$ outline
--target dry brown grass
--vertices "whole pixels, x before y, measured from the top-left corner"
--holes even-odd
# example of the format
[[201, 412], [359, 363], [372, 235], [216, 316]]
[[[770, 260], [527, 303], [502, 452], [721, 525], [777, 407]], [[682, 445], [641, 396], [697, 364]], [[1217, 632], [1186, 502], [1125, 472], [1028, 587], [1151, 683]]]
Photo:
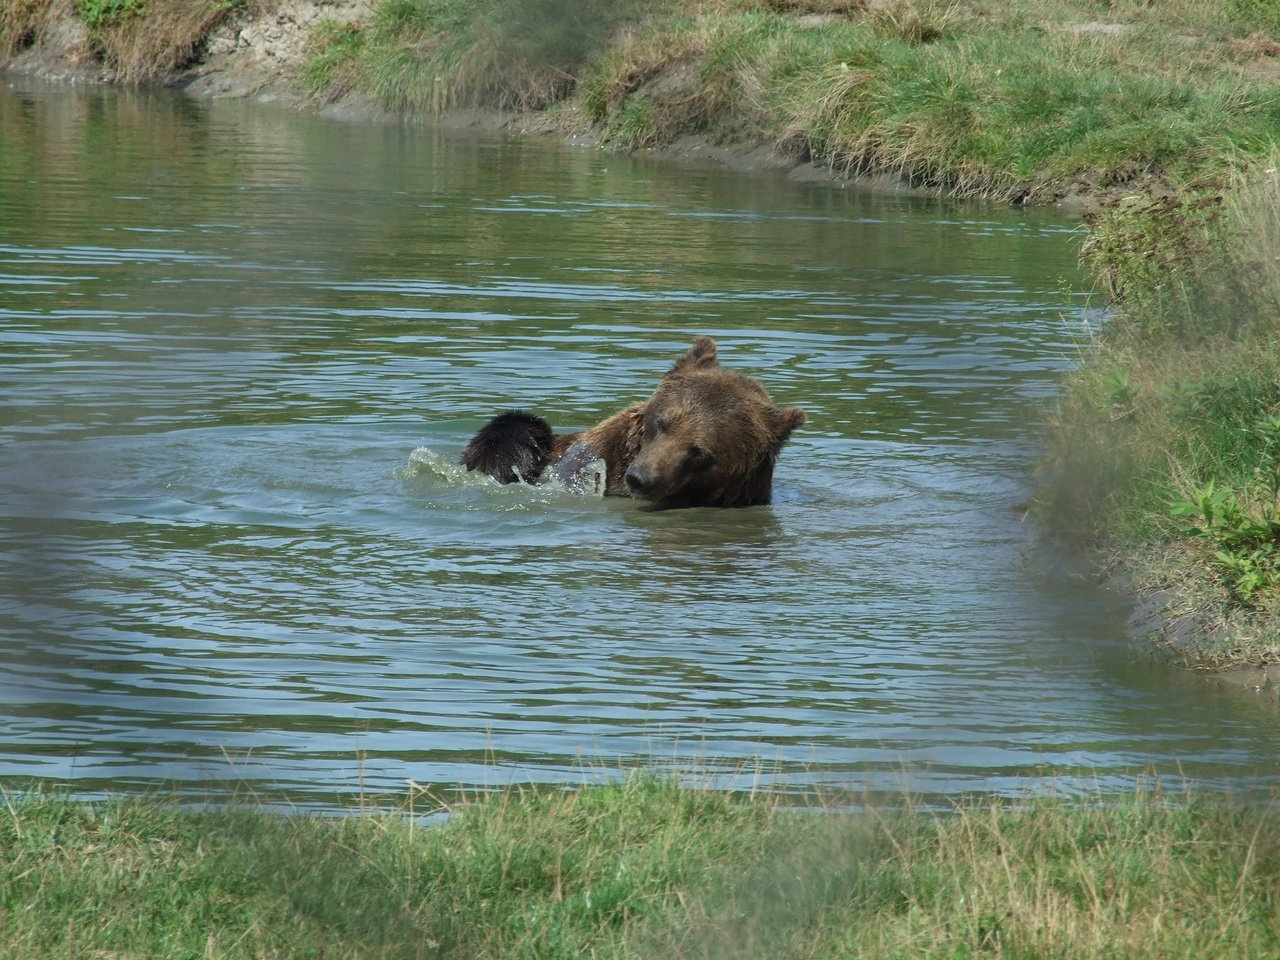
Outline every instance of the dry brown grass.
[[710, 44], [710, 34], [703, 28], [676, 34], [630, 30], [619, 35], [612, 48], [587, 83], [586, 104], [589, 113], [596, 119], [603, 119], [621, 107], [627, 97], [651, 84], [664, 75], [680, 76], [679, 64], [694, 64]]
[[7, 58], [25, 48], [37, 46], [59, 23], [63, 23], [73, 18], [71, 0], [3, 0], [0, 4], [0, 59]]
[[162, 81], [196, 60], [210, 32], [234, 13], [232, 6], [180, 0], [151, 0], [145, 17], [126, 17], [95, 32], [94, 37], [95, 48], [106, 66], [114, 72], [118, 81], [128, 84]]
[[870, 21], [880, 33], [913, 45], [927, 43], [940, 38], [959, 21], [962, 15], [962, 9], [958, 0], [894, 0], [888, 3], [878, 5], [870, 9]]
[[704, 10], [716, 10], [724, 12], [763, 11], [799, 15], [848, 16], [859, 15], [866, 12], [872, 5], [872, 0], [704, 0], [697, 6]]

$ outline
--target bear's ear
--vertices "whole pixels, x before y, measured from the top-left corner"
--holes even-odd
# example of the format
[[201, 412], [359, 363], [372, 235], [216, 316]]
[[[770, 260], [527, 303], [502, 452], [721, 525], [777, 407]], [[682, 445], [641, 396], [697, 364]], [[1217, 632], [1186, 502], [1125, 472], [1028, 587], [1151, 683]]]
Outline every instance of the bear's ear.
[[806, 415], [799, 406], [778, 410], [775, 428], [776, 432], [775, 437], [781, 443], [786, 441], [794, 429], [805, 423]]
[[687, 370], [700, 369], [706, 369], [716, 366], [718, 362], [716, 342], [705, 336], [698, 336], [689, 351], [677, 360], [669, 372], [674, 373]]

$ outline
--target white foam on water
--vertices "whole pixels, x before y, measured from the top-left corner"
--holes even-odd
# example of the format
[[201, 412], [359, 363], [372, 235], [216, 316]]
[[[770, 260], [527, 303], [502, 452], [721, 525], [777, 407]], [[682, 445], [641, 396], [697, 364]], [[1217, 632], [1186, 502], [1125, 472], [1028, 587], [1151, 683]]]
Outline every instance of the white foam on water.
[[597, 497], [604, 497], [606, 485], [606, 464], [602, 458], [585, 459], [581, 454], [576, 456], [574, 447], [559, 464], [546, 470], [536, 484], [528, 484], [521, 481], [504, 485], [482, 472], [469, 470], [451, 457], [424, 446], [411, 451], [407, 463], [393, 474], [400, 479], [431, 479], [450, 485], [491, 486], [530, 490], [540, 489], [550, 493], [566, 493]]

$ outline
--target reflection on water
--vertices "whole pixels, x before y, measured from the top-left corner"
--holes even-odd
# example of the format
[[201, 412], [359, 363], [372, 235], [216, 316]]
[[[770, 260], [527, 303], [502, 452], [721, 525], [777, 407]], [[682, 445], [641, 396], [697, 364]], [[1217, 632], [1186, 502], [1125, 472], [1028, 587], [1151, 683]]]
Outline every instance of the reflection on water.
[[[390, 125], [343, 125], [250, 105], [10, 82], [0, 96], [0, 573], [7, 588], [0, 603], [0, 778], [65, 778], [86, 791], [161, 780], [196, 789], [236, 780], [320, 804], [356, 789], [398, 791], [406, 779], [449, 786], [577, 779], [579, 764], [657, 763], [785, 783], [823, 780], [860, 789], [1019, 791], [1040, 772], [1059, 774], [1063, 790], [1119, 783], [1155, 768], [1224, 787], [1275, 782], [1277, 717], [1146, 662], [1123, 638], [1124, 606], [1073, 582], [1032, 583], [1020, 562], [1036, 412], [1076, 353], [1082, 306], [1060, 291], [1071, 282], [1077, 231], [1050, 216], [860, 194], [519, 141]], [[724, 363], [761, 377], [780, 404], [804, 406], [809, 420], [782, 454], [772, 508], [659, 512], [546, 487], [500, 487], [452, 466], [468, 435], [492, 413], [519, 404], [578, 429], [644, 396], [698, 333], [716, 337]]]

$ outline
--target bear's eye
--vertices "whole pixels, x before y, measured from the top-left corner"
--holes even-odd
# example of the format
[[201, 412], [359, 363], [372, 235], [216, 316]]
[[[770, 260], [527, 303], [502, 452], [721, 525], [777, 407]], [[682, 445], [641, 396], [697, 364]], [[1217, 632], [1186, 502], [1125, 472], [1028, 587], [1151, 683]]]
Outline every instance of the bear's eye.
[[690, 448], [687, 455], [690, 464], [698, 466], [705, 466], [710, 464], [712, 460], [711, 455], [704, 449], [695, 445]]

